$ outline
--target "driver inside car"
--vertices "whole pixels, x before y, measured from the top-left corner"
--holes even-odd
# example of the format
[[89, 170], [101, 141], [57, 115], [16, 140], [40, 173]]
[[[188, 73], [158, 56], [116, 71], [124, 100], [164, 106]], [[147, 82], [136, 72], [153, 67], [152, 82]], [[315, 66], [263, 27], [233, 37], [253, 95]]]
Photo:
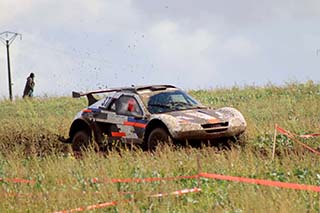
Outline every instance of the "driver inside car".
[[127, 110], [130, 112], [135, 112], [136, 105], [135, 107], [136, 104], [136, 101], [132, 98], [131, 97], [128, 101], [127, 106]]

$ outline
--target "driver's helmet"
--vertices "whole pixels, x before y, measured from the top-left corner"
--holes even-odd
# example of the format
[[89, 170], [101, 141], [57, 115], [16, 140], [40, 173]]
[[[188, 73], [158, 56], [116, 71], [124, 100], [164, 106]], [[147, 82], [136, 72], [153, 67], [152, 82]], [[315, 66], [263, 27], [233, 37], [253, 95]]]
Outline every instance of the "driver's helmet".
[[133, 112], [135, 110], [135, 106], [136, 102], [133, 98], [130, 98], [128, 101], [128, 110], [129, 112]]

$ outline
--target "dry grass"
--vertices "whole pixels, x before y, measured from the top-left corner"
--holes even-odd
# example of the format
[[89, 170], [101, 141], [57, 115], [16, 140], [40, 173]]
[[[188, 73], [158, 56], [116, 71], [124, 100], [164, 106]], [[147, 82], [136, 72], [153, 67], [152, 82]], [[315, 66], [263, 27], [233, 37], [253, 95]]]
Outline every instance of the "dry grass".
[[[74, 114], [85, 106], [85, 100], [73, 100], [69, 98], [41, 99], [29, 101], [20, 100], [13, 103], [6, 101], [0, 103], [0, 118], [1, 122], [0, 137], [1, 148], [0, 163], [0, 178], [20, 178], [34, 180], [35, 184], [28, 184], [1, 182], [0, 212], [52, 212], [58, 210], [71, 209], [109, 201], [132, 200], [128, 202], [119, 202], [117, 206], [100, 209], [95, 211], [128, 212], [319, 212], [320, 198], [318, 193], [307, 191], [300, 191], [201, 178], [200, 182], [196, 179], [192, 179], [146, 183], [92, 183], [91, 178], [127, 178], [168, 177], [196, 174], [200, 171], [196, 161], [199, 161], [203, 172], [314, 185], [320, 185], [320, 177], [319, 156], [306, 151], [280, 134], [277, 139], [279, 143], [275, 160], [271, 161], [271, 150], [274, 124], [278, 123], [285, 128], [297, 133], [318, 132], [319, 126], [320, 86], [310, 82], [306, 84], [289, 84], [284, 87], [267, 86], [263, 88], [248, 87], [205, 91], [190, 91], [194, 96], [205, 104], [217, 107], [231, 105], [242, 111], [248, 122], [247, 146], [243, 148], [233, 148], [229, 150], [219, 150], [214, 147], [195, 148], [189, 147], [179, 148], [165, 147], [153, 154], [139, 150], [129, 150], [111, 151], [107, 156], [88, 151], [81, 159], [76, 159], [67, 154], [68, 147], [60, 144], [57, 140], [56, 134], [66, 134]], [[202, 193], [192, 193], [179, 197], [171, 196], [160, 198], [149, 198], [150, 194], [174, 191], [180, 189], [196, 187], [201, 184]], [[319, 145], [319, 140], [304, 140], [311, 146], [315, 147]], [[135, 192], [135, 194], [121, 194], [121, 192]]]

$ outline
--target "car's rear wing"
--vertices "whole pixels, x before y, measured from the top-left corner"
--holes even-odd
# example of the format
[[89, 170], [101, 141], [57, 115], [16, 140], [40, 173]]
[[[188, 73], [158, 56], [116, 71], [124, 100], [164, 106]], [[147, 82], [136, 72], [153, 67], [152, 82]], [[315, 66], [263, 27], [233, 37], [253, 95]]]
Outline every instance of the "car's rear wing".
[[72, 93], [72, 97], [75, 98], [79, 98], [82, 96], [87, 96], [89, 106], [98, 101], [93, 95], [93, 94], [106, 93], [114, 92], [125, 91], [135, 92], [148, 89], [153, 91], [160, 90], [164, 90], [168, 88], [176, 88], [175, 86], [169, 85], [160, 85], [142, 86], [136, 86], [132, 85], [131, 87], [113, 88], [107, 89], [95, 90], [83, 93], [81, 92], [77, 92], [73, 91]]
[[73, 91], [72, 93], [72, 97], [75, 98], [79, 98], [83, 96], [87, 96], [88, 102], [88, 106], [92, 105], [93, 104], [99, 100], [93, 96], [93, 94], [97, 94], [104, 93], [114, 92], [121, 91], [121, 89], [117, 88], [113, 88], [115, 89], [108, 89], [96, 90], [83, 93], [84, 92], [79, 92]]
[[121, 89], [117, 88], [112, 88], [114, 89], [109, 89], [95, 90], [83, 93], [84, 92], [79, 92], [73, 91], [72, 93], [72, 97], [75, 98], [80, 98], [81, 96], [85, 96], [91, 94], [96, 94], [103, 93], [114, 92], [121, 91]]

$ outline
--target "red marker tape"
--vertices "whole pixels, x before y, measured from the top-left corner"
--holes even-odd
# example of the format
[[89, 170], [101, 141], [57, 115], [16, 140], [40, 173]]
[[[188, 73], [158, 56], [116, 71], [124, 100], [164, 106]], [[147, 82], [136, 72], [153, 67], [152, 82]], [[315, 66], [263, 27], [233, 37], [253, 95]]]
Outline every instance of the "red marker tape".
[[97, 204], [92, 205], [85, 207], [74, 208], [74, 209], [58, 211], [54, 212], [55, 213], [63, 213], [76, 212], [88, 210], [92, 210], [95, 209], [108, 207], [117, 205], [117, 202], [113, 201], [112, 202], [108, 202]]
[[133, 183], [148, 182], [165, 181], [169, 181], [183, 179], [193, 179], [198, 178], [198, 175], [194, 175], [190, 176], [181, 176], [173, 177], [155, 178], [121, 178], [113, 178], [109, 179], [105, 178], [100, 180], [101, 179], [96, 178], [92, 178], [91, 181], [91, 182], [96, 183], [106, 183], [110, 182], [115, 183], [126, 183], [135, 182]]
[[152, 195], [149, 197], [161, 197], [171, 195], [175, 195], [179, 196], [185, 194], [195, 192], [201, 192], [201, 189], [199, 188], [195, 188], [191, 189], [187, 189], [179, 190], [169, 193], [161, 193]]
[[299, 184], [295, 183], [291, 183], [275, 181], [259, 179], [246, 178], [242, 177], [229, 176], [219, 175], [221, 174], [217, 174], [199, 173], [200, 177], [208, 178], [213, 179], [224, 180], [238, 182], [248, 183], [260, 185], [271, 186], [276, 187], [293, 189], [300, 190], [307, 190], [316, 192], [320, 192], [320, 188], [319, 186], [309, 185]]
[[295, 142], [299, 144], [307, 149], [312, 152], [318, 155], [320, 155], [320, 152], [314, 149], [298, 140], [293, 136], [295, 135], [286, 130], [278, 126], [276, 128], [278, 132], [282, 134], [287, 136], [287, 137], [291, 139]]
[[292, 134], [286, 130], [278, 126], [276, 126], [277, 131], [280, 133], [289, 137], [293, 135]]
[[306, 138], [320, 137], [320, 133], [316, 133], [310, 134], [299, 135], [291, 133], [288, 131], [282, 128], [277, 125], [276, 124], [276, 128], [278, 131], [279, 132], [285, 135], [290, 135], [294, 136], [293, 135], [297, 137]]
[[9, 179], [11, 178], [0, 178], [0, 181], [5, 182], [20, 183], [21, 183], [35, 184], [35, 181], [31, 180], [28, 180], [15, 178]]
[[319, 133], [312, 133], [314, 134], [309, 134], [301, 135], [298, 137], [304, 138], [308, 138], [319, 137], [320, 135]]
[[[88, 210], [92, 210], [100, 208], [104, 208], [117, 205], [119, 202], [113, 201], [112, 202], [108, 202], [97, 204], [92, 205], [85, 207], [74, 208], [74, 209], [58, 211], [57, 211], [53, 213], [66, 213], [83, 211]], [[192, 189], [187, 189], [179, 190], [169, 193], [161, 193], [148, 196], [149, 197], [162, 197], [170, 195], [174, 195], [178, 196], [183, 195], [189, 193], [195, 192], [199, 192], [202, 190], [198, 188], [194, 188]], [[130, 200], [124, 200], [120, 202], [129, 202], [133, 200], [132, 199]]]

